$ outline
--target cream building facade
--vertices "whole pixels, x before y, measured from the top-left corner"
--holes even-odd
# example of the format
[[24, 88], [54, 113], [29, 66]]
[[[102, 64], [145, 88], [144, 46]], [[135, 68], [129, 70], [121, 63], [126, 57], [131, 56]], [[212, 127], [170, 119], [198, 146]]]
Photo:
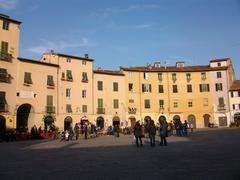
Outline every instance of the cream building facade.
[[238, 122], [239, 125], [240, 123], [240, 82], [239, 80], [235, 80], [231, 86], [230, 89], [229, 93], [230, 105], [230, 112], [231, 122]]
[[151, 65], [136, 67], [120, 67], [120, 71], [100, 70], [93, 70], [93, 59], [89, 58], [87, 53], [82, 57], [58, 53], [53, 51], [43, 54], [40, 60], [35, 60], [18, 57], [20, 26], [21, 22], [12, 19], [8, 16], [4, 15], [0, 15], [0, 41], [1, 45], [0, 62], [0, 130], [8, 128], [15, 128], [20, 131], [25, 131], [30, 129], [34, 125], [48, 127], [53, 123], [57, 125], [61, 130], [67, 129], [72, 125], [79, 123], [83, 124], [87, 121], [106, 129], [108, 126], [118, 124], [122, 127], [133, 127], [136, 121], [144, 123], [151, 119], [157, 123], [162, 115], [169, 121], [186, 120], [193, 126], [197, 128], [207, 127], [210, 122], [222, 126], [228, 126], [233, 116], [233, 110], [231, 107], [239, 102], [239, 99], [234, 100], [228, 94], [229, 89], [233, 82], [236, 82], [232, 65], [230, 58], [212, 60], [209, 65], [193, 66], [185, 66], [184, 62], [177, 62], [175, 66], [163, 66], [158, 62]]

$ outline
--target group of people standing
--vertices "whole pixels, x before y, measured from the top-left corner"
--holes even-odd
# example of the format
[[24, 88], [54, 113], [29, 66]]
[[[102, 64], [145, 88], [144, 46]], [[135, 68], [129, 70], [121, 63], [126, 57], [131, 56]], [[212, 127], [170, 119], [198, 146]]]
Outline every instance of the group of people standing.
[[[140, 123], [141, 122], [137, 121], [134, 127], [134, 136], [136, 140], [136, 143], [137, 147], [142, 146], [143, 146], [142, 139], [144, 136], [145, 138], [145, 134], [148, 134], [150, 141], [150, 145], [151, 147], [155, 147], [156, 146], [155, 135], [156, 137], [157, 128], [153, 120], [151, 119], [145, 124], [147, 125], [140, 125]], [[160, 118], [160, 125], [159, 129], [160, 141], [159, 146], [163, 145], [167, 146], [167, 142], [166, 138], [168, 135], [168, 124], [165, 118], [163, 117], [164, 118]]]
[[82, 124], [78, 123], [75, 124], [74, 129], [71, 124], [66, 130], [62, 132], [61, 139], [62, 141], [66, 140], [65, 141], [73, 140], [73, 139], [75, 135], [75, 139], [78, 140], [80, 136], [81, 133], [87, 141], [89, 136], [94, 137], [96, 137], [97, 131], [97, 129], [95, 125], [94, 124], [85, 122], [85, 123]]

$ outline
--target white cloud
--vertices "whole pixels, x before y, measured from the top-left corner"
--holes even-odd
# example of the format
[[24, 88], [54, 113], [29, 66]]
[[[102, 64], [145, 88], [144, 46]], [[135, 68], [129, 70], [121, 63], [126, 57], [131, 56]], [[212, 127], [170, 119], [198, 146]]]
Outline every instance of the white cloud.
[[0, 9], [4, 9], [9, 10], [15, 9], [18, 2], [18, 0], [0, 0]]
[[149, 24], [138, 24], [140, 25], [135, 25], [134, 28], [140, 28], [138, 29], [149, 28], [153, 26]]
[[88, 39], [86, 38], [82, 38], [80, 41], [76, 42], [70, 42], [59, 40], [61, 41], [54, 42], [49, 40], [43, 39], [39, 40], [41, 41], [41, 44], [37, 46], [33, 47], [27, 49], [27, 51], [31, 52], [35, 54], [39, 54], [40, 55], [46, 52], [51, 50], [60, 51], [65, 50], [70, 48], [85, 47], [89, 46], [93, 46], [95, 44], [90, 43]]

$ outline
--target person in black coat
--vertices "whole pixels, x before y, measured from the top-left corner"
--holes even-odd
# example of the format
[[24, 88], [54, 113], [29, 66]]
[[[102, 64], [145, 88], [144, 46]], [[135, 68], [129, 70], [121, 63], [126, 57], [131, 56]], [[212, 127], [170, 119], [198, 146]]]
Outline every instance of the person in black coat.
[[141, 126], [139, 122], [140, 121], [137, 121], [134, 127], [134, 137], [135, 135], [136, 143], [137, 147], [139, 147], [139, 140], [140, 142], [140, 146], [143, 146], [142, 142], [142, 138], [143, 136], [141, 132]]
[[161, 141], [159, 145], [160, 145], [160, 146], [164, 144], [166, 147], [167, 145], [166, 137], [168, 136], [168, 124], [165, 117], [164, 117], [160, 119], [160, 134], [159, 132], [161, 140]]
[[155, 145], [155, 139], [156, 131], [156, 127], [153, 120], [150, 120], [149, 131], [150, 145], [152, 147], [156, 146]]

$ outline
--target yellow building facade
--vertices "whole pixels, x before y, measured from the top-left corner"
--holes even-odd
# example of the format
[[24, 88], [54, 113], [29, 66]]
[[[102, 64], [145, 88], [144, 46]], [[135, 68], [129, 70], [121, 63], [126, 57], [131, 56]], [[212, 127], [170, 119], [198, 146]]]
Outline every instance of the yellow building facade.
[[209, 65], [197, 66], [185, 66], [184, 62], [177, 62], [175, 66], [162, 66], [158, 62], [151, 65], [135, 67], [120, 67], [120, 71], [104, 70], [93, 70], [93, 59], [89, 58], [87, 53], [82, 57], [69, 55], [51, 51], [42, 55], [41, 60], [35, 60], [18, 57], [19, 44], [20, 22], [10, 18], [10, 16], [0, 15], [0, 24], [2, 24], [2, 28], [0, 28], [0, 100], [0, 130], [8, 128], [15, 128], [20, 131], [28, 131], [33, 125], [42, 126], [46, 128], [53, 123], [62, 130], [67, 129], [76, 123], [81, 123], [90, 122], [102, 128], [106, 128], [111, 125], [119, 124], [122, 127], [133, 127], [136, 121], [143, 123], [152, 118], [157, 124], [161, 116], [165, 116], [168, 122], [180, 120], [182, 121], [186, 120], [194, 127], [198, 128], [207, 127], [209, 123], [220, 124], [224, 126], [228, 126], [230, 119], [228, 91], [231, 84], [235, 79], [234, 72], [231, 63], [231, 59], [212, 60]]

